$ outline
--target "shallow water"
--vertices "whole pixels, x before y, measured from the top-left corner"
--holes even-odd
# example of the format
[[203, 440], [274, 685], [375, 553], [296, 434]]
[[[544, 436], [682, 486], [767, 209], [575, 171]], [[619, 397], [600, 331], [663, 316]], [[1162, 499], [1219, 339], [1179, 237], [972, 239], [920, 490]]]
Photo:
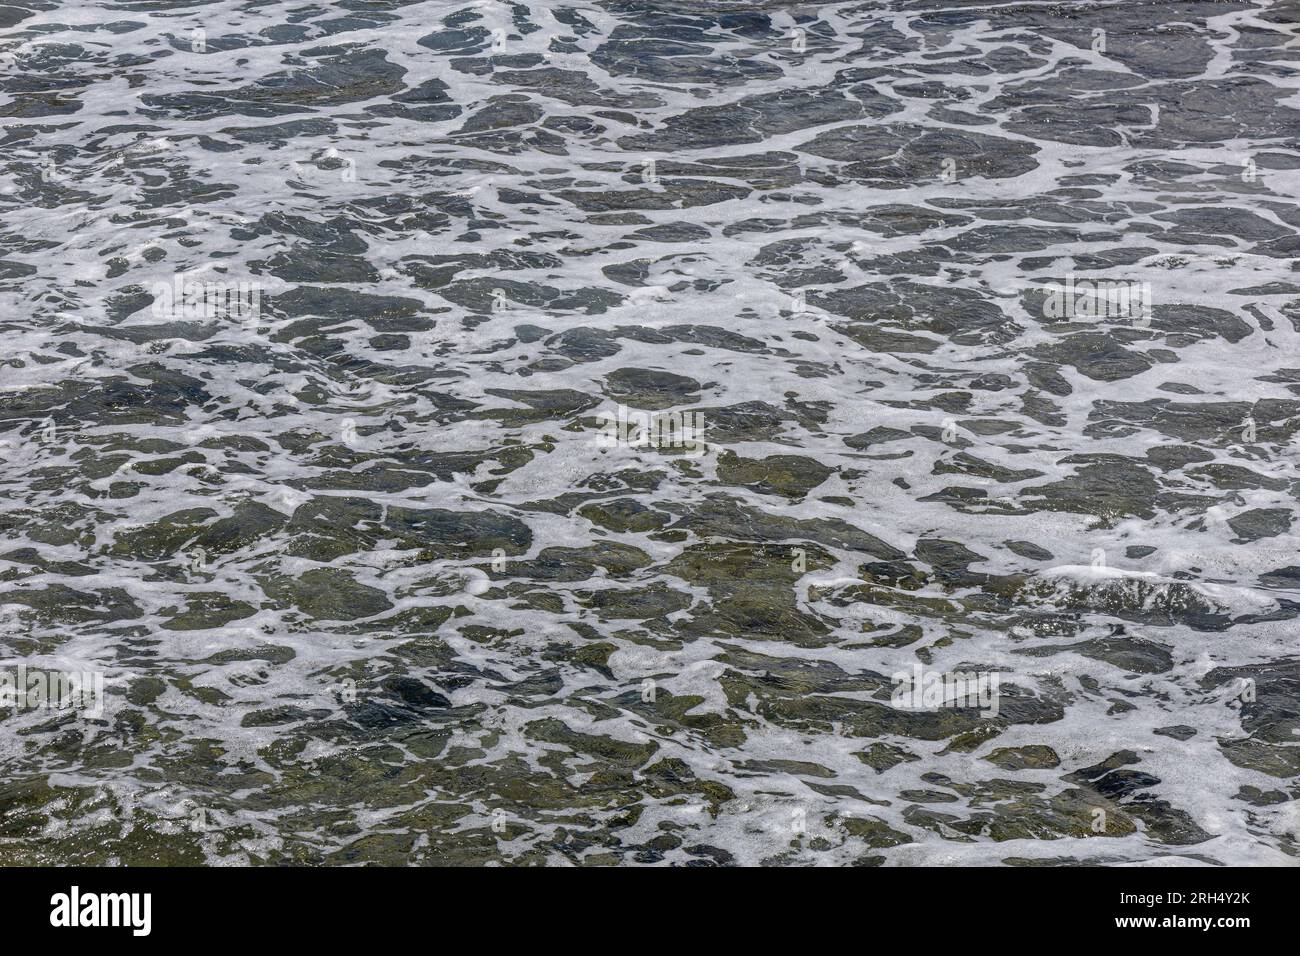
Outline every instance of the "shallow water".
[[[43, 2], [0, 9], [0, 442], [0, 582], [4, 667], [102, 674], [102, 708], [11, 707], [0, 712], [0, 863], [1285, 864], [1297, 856], [1300, 701], [1295, 504], [1300, 416], [1299, 6], [1274, 2], [963, 3]], [[978, 677], [978, 693], [951, 706], [898, 698], [914, 672]]]

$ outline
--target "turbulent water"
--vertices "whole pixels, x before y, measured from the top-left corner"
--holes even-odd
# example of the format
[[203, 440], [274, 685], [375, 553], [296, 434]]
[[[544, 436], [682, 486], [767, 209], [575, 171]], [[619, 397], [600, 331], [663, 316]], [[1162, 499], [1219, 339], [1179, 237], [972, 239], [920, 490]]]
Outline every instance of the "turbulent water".
[[[23, 0], [0, 5], [0, 608], [6, 673], [99, 675], [95, 706], [14, 694], [0, 714], [0, 863], [655, 864], [1291, 864], [1300, 849], [1300, 557], [1293, 525], [1300, 453], [1300, 4], [1267, 0], [1102, 3], [401, 2]], [[924, 696], [943, 679], [966, 680], [967, 697]]]

